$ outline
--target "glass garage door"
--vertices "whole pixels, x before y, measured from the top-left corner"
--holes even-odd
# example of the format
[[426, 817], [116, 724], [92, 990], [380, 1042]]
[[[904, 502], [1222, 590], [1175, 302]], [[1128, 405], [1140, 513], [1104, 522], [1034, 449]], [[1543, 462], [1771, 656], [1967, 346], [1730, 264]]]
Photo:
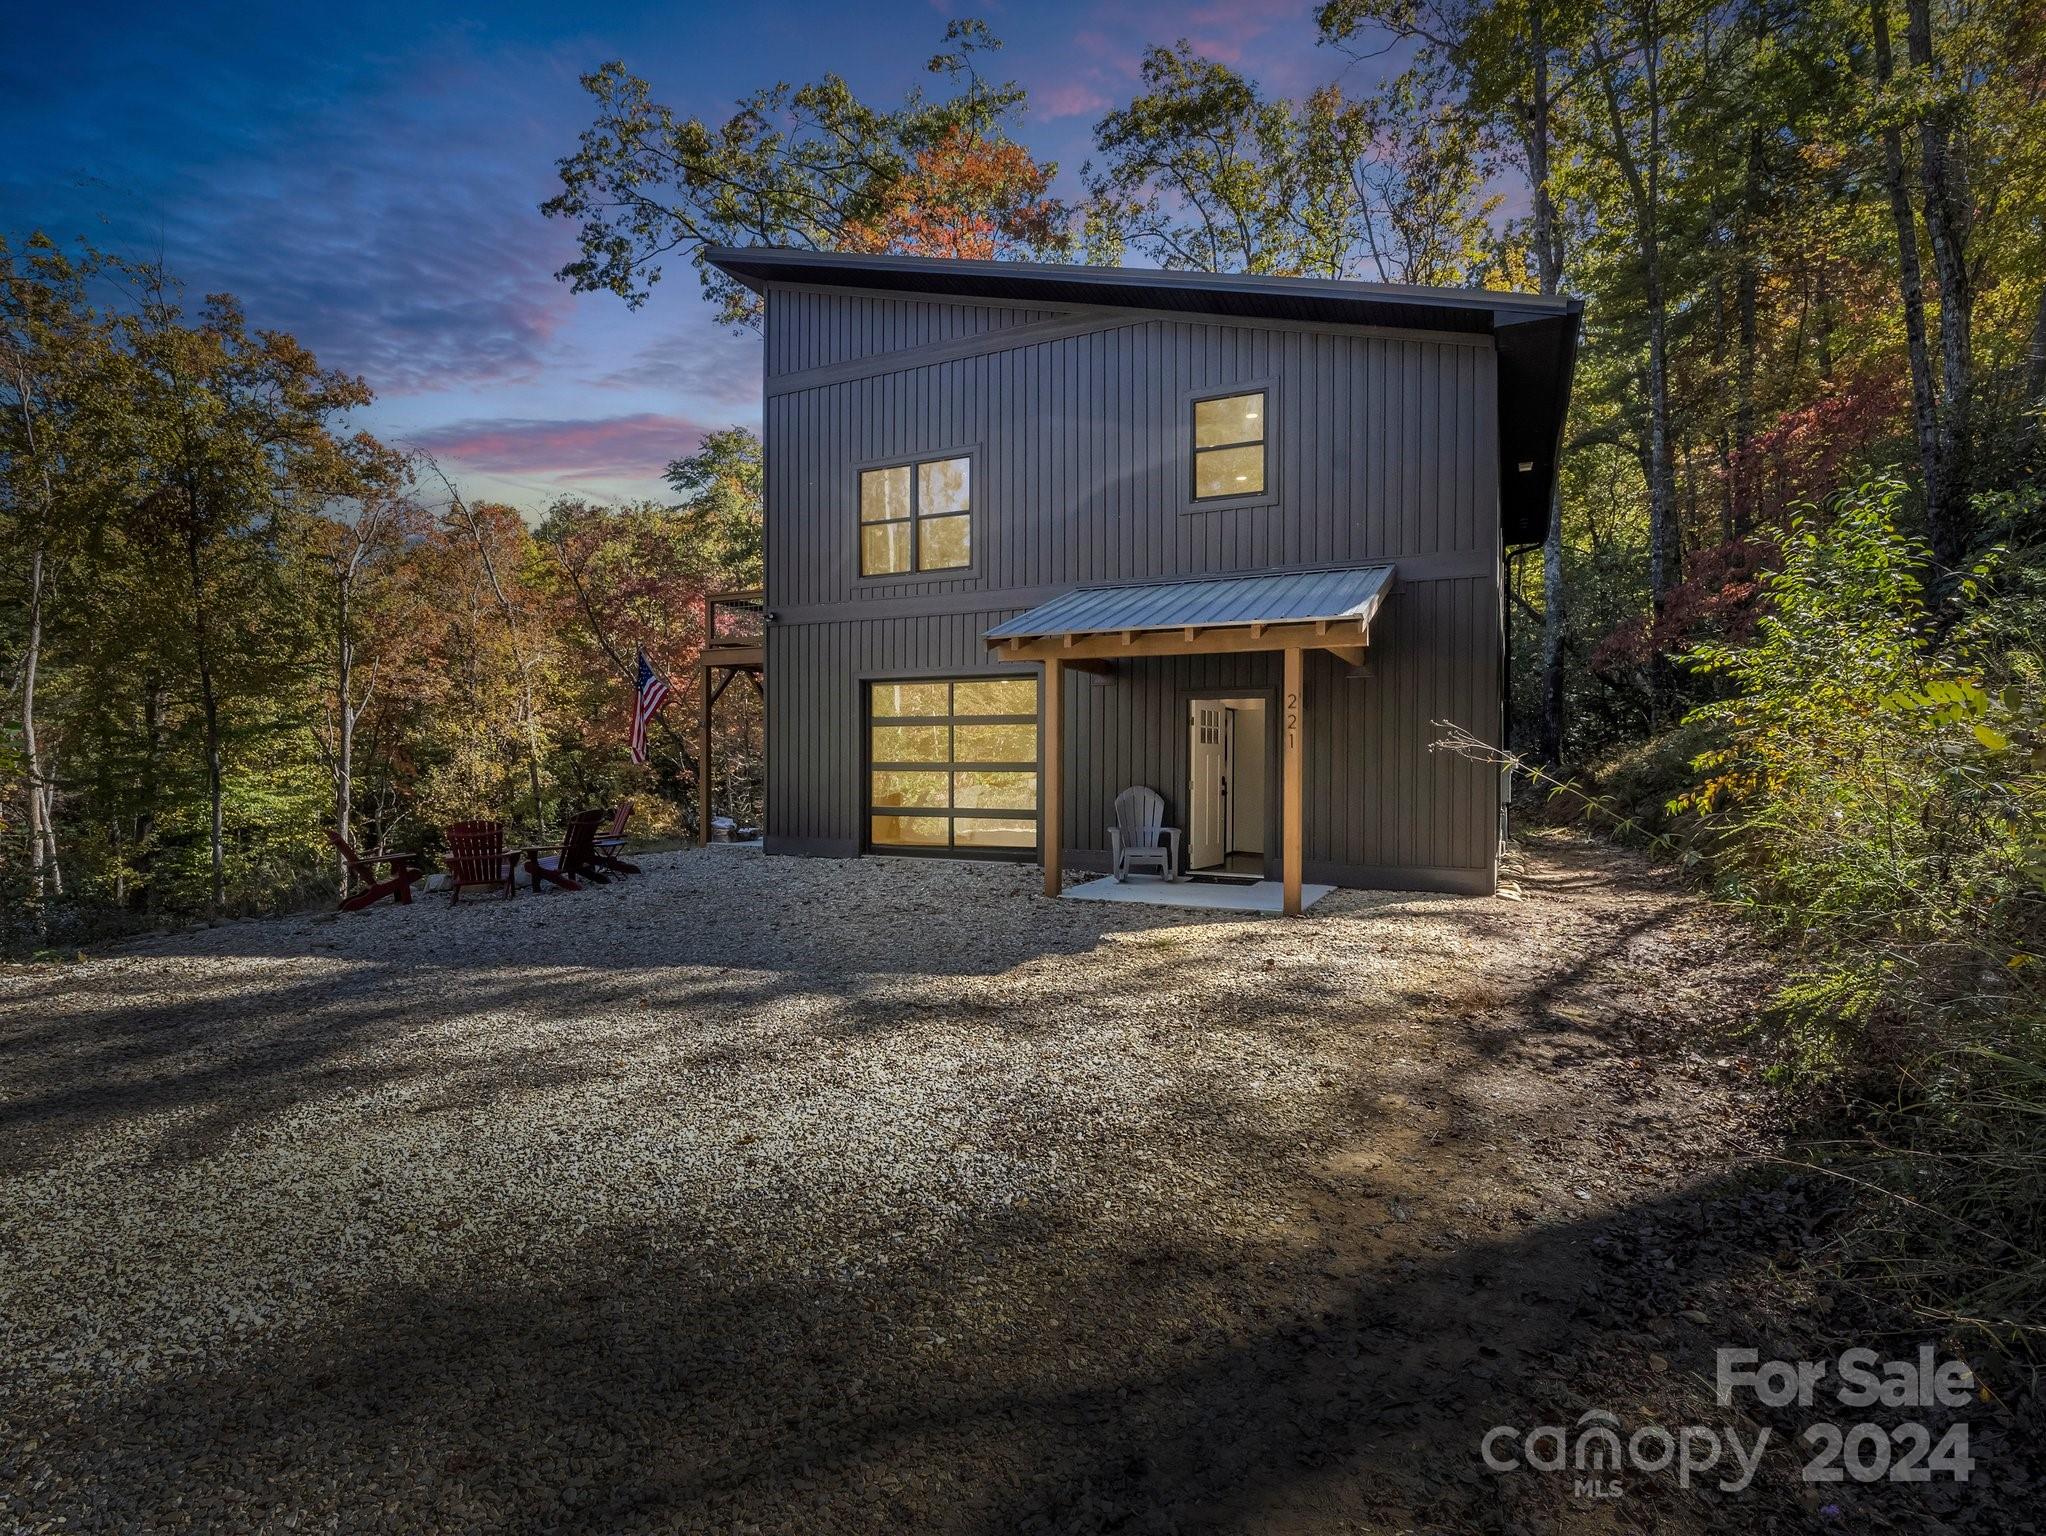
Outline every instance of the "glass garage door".
[[944, 851], [975, 853], [1028, 852], [1037, 848], [1038, 801], [1037, 682], [1034, 678], [980, 679], [869, 683], [868, 804], [870, 845], [877, 850]]

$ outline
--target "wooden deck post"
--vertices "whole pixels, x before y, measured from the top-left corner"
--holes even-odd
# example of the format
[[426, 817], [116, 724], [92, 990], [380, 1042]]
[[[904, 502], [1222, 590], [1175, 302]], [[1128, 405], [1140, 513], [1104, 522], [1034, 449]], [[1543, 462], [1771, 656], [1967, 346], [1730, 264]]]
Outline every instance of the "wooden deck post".
[[699, 846], [707, 846], [710, 840], [711, 799], [711, 777], [710, 766], [712, 711], [711, 668], [707, 665], [699, 666], [699, 714], [697, 774], [699, 793]]
[[1040, 836], [1045, 895], [1058, 898], [1062, 887], [1063, 771], [1063, 687], [1065, 664], [1055, 657], [1044, 660], [1042, 753], [1043, 757], [1040, 814]]
[[1303, 832], [1304, 683], [1304, 649], [1291, 645], [1283, 651], [1282, 732], [1282, 850], [1283, 914], [1296, 917], [1301, 912]]

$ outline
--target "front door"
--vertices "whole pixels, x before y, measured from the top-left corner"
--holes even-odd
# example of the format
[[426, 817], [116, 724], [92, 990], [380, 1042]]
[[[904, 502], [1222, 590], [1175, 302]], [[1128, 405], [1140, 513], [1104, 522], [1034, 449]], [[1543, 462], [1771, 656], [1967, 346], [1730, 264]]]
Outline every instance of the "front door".
[[1195, 870], [1222, 865], [1227, 851], [1227, 753], [1226, 706], [1219, 701], [1198, 699], [1191, 701], [1191, 761], [1187, 866]]

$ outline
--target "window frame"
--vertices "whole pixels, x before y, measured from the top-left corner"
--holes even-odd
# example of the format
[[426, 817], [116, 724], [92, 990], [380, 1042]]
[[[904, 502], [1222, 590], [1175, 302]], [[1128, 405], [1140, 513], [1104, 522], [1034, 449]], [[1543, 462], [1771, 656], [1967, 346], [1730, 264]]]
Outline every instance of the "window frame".
[[[1043, 838], [1043, 686], [1036, 669], [974, 673], [942, 672], [873, 674], [859, 676], [861, 734], [859, 796], [861, 852], [887, 856], [960, 858], [1028, 863], [1038, 861]], [[878, 760], [873, 757], [873, 731], [876, 724], [943, 725], [951, 732], [963, 721], [968, 724], [1030, 724], [1036, 747], [1031, 762], [962, 761], [952, 754], [942, 764]], [[957, 789], [950, 776], [958, 772], [1031, 772], [1035, 777], [1034, 805], [1028, 810], [964, 808], [955, 805]], [[944, 772], [948, 780], [948, 803], [941, 808], [878, 807], [873, 804], [873, 776], [877, 771]], [[1037, 708], [1029, 714], [959, 716], [956, 712], [956, 685], [989, 682], [1025, 682], [1032, 686]], [[876, 716], [871, 693], [876, 686], [946, 684], [947, 690], [945, 716]], [[872, 822], [877, 815], [938, 815], [947, 821], [947, 841], [941, 845], [904, 845], [876, 842]], [[954, 820], [1028, 821], [1038, 829], [1032, 844], [1017, 847], [959, 845]]]
[[[1279, 500], [1279, 460], [1276, 451], [1279, 391], [1273, 379], [1251, 379], [1184, 392], [1181, 399], [1185, 437], [1184, 511], [1190, 513], [1270, 506]], [[1197, 445], [1196, 412], [1201, 403], [1250, 395], [1262, 396], [1263, 438], [1236, 443]], [[1200, 454], [1205, 452], [1256, 445], [1261, 450], [1264, 475], [1264, 484], [1259, 490], [1202, 497], [1198, 492]]]
[[[897, 583], [916, 580], [939, 581], [977, 576], [981, 566], [979, 505], [980, 453], [977, 444], [908, 455], [896, 454], [857, 463], [852, 468], [853, 566], [856, 580], [861, 583]], [[860, 519], [863, 477], [872, 472], [907, 468], [910, 482], [908, 518], [869, 523]], [[947, 512], [924, 514], [921, 509], [921, 466], [963, 459], [968, 465], [968, 505], [963, 513]], [[964, 515], [968, 520], [969, 560], [965, 564], [926, 570], [919, 567], [923, 546], [922, 523], [927, 520]], [[864, 567], [864, 529], [873, 526], [890, 526], [905, 522], [910, 530], [910, 567], [904, 571], [868, 572]]]

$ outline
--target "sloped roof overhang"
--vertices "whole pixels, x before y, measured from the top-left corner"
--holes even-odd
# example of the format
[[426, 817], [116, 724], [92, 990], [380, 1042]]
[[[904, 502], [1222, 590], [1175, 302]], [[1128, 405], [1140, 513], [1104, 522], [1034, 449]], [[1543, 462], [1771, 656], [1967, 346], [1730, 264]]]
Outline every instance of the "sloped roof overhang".
[[1371, 566], [1078, 587], [988, 629], [984, 639], [1005, 660], [1109, 661], [1122, 658], [1310, 648], [1328, 649], [1356, 662], [1369, 642], [1370, 627], [1391, 590], [1397, 572], [1390, 563]]

